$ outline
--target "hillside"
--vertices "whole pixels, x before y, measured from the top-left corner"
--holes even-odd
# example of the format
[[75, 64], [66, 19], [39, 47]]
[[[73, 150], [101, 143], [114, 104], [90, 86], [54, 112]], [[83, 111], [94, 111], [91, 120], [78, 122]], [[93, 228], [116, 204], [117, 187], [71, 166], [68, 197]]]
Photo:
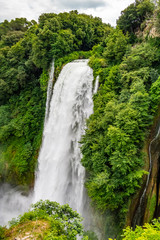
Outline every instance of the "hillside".
[[[44, 120], [47, 85], [51, 61], [55, 60], [55, 71], [54, 82], [55, 82], [64, 64], [75, 59], [89, 58], [89, 65], [93, 70], [94, 78], [99, 77], [99, 90], [93, 97], [94, 103], [94, 112], [87, 121], [87, 128], [81, 140], [82, 164], [87, 172], [86, 187], [90, 198], [98, 210], [104, 213], [109, 209], [117, 219], [115, 228], [119, 229], [126, 225], [136, 226], [150, 221], [155, 217], [159, 217], [160, 198], [159, 193], [159, 174], [160, 144], [158, 131], [160, 124], [159, 106], [160, 102], [160, 2], [154, 3], [149, 0], [137, 0], [124, 10], [117, 22], [117, 27], [113, 28], [109, 25], [102, 23], [101, 19], [83, 14], [74, 11], [57, 14], [52, 13], [40, 15], [38, 23], [34, 21], [29, 22], [24, 18], [4, 22], [0, 24], [0, 112], [0, 183], [9, 183], [13, 185], [21, 185], [29, 190], [34, 186], [34, 175], [37, 164], [37, 159], [41, 143]], [[144, 192], [143, 209], [137, 210]]]
[[[5, 21], [0, 24], [0, 63], [1, 67], [0, 72], [0, 100], [1, 104], [0, 111], [0, 124], [1, 128], [0, 137], [0, 181], [15, 184], [19, 184], [32, 186], [34, 179], [34, 173], [36, 165], [39, 148], [41, 143], [44, 117], [45, 111], [45, 106], [49, 67], [53, 59], [57, 59], [55, 77], [59, 74], [62, 64], [73, 59], [85, 57], [85, 53], [78, 53], [77, 51], [87, 51], [91, 50], [93, 46], [101, 41], [107, 35], [111, 28], [110, 26], [103, 24], [99, 18], [95, 18], [74, 12], [59, 14], [44, 14], [40, 16], [38, 25], [35, 21], [29, 22], [24, 18], [12, 20], [11, 22]], [[66, 56], [74, 51], [76, 51], [72, 56]], [[62, 56], [67, 58], [60, 59]]]

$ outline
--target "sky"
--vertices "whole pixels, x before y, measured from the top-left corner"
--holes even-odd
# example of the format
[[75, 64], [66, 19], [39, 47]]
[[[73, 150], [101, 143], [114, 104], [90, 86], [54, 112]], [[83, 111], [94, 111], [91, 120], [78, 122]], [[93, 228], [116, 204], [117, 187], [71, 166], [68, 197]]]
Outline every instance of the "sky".
[[5, 19], [9, 20], [17, 18], [24, 17], [29, 20], [33, 19], [37, 21], [39, 16], [43, 13], [48, 13], [52, 12], [57, 13], [66, 11], [68, 12], [72, 10], [78, 10], [79, 13], [85, 13], [94, 16], [100, 17], [105, 23], [109, 23], [113, 26], [117, 25], [116, 24], [116, 20], [120, 15], [121, 11], [125, 9], [129, 5], [135, 1], [133, 0], [0, 0], [0, 22], [4, 21]]

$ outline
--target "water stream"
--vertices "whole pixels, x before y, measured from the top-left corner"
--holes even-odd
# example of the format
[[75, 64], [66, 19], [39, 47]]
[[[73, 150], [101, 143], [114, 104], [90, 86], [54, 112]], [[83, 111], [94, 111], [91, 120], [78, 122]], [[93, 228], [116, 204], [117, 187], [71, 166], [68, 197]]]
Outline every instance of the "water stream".
[[99, 86], [99, 76], [97, 76], [95, 82], [94, 87], [93, 94], [96, 94], [98, 90]]
[[47, 91], [46, 107], [45, 114], [45, 118], [44, 125], [45, 125], [49, 116], [50, 105], [52, 94], [53, 86], [54, 70], [54, 60], [51, 65], [51, 67], [49, 77]]
[[132, 225], [135, 230], [136, 225], [142, 225], [143, 221], [144, 212], [145, 202], [145, 198], [151, 175], [152, 169], [152, 159], [151, 148], [154, 141], [156, 141], [159, 136], [160, 132], [160, 126], [159, 126], [156, 136], [153, 138], [149, 145], [149, 150], [148, 148], [149, 156], [149, 168], [146, 182], [145, 187], [141, 196], [138, 208], [137, 208], [134, 218], [133, 223]]
[[[50, 100], [54, 70], [54, 65], [52, 65], [48, 87], [45, 121], [44, 127], [42, 144], [38, 160], [38, 167], [33, 195], [31, 194], [27, 197], [22, 195], [19, 191], [8, 186], [1, 188], [0, 193], [0, 225], [6, 224], [8, 220], [21, 214], [26, 211], [30, 204], [42, 199], [47, 199], [58, 202], [62, 204], [68, 203], [73, 209], [78, 211], [85, 219], [85, 226], [89, 225], [90, 221], [90, 213], [89, 200], [84, 187], [85, 175], [85, 171], [80, 162], [81, 158], [80, 146], [79, 142], [84, 131], [86, 119], [92, 114], [93, 110], [92, 91], [93, 71], [87, 64], [88, 60], [78, 60], [68, 64], [63, 68], [57, 81], [55, 84], [51, 100]], [[97, 89], [94, 90], [96, 93]]]
[[34, 200], [35, 202], [40, 199], [47, 199], [56, 201], [62, 204], [68, 203], [73, 209], [78, 211], [83, 217], [87, 212], [87, 195], [84, 187], [85, 175], [85, 171], [80, 162], [81, 158], [80, 146], [79, 142], [84, 131], [86, 118], [88, 118], [93, 111], [92, 92], [93, 71], [87, 64], [87, 60], [81, 60], [79, 61], [75, 61], [66, 65], [63, 69], [54, 87], [53, 96], [51, 101], [49, 118], [48, 119], [44, 129], [42, 145], [38, 160], [39, 164], [38, 172], [35, 184], [34, 195]]

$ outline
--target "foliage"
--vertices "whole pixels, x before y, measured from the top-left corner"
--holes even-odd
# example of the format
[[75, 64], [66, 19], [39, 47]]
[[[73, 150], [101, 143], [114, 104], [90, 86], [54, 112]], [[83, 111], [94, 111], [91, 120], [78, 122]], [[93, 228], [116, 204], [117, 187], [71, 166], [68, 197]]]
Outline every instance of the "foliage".
[[151, 224], [147, 223], [145, 223], [143, 227], [139, 226], [138, 225], [134, 231], [133, 232], [132, 228], [128, 227], [125, 229], [124, 228], [124, 232], [122, 236], [122, 240], [159, 240], [160, 238], [160, 223], [158, 219], [154, 219]]
[[149, 43], [144, 43], [136, 45], [130, 52], [129, 51], [126, 55], [123, 60], [122, 65], [122, 69], [129, 71], [131, 71], [139, 69], [145, 67], [152, 67], [157, 60], [158, 56], [157, 55], [157, 48], [155, 47], [151, 47]]
[[5, 228], [4, 228], [0, 226], [0, 239], [5, 239]]
[[[108, 64], [103, 65], [99, 53], [100, 47], [94, 48], [94, 54], [91, 58], [90, 65], [94, 70], [95, 74], [100, 76], [100, 88], [98, 92], [94, 97], [94, 114], [92, 114], [87, 122], [87, 128], [85, 134], [82, 138], [81, 142], [82, 158], [82, 163], [89, 173], [86, 185], [89, 195], [99, 208], [103, 210], [108, 208], [113, 210], [118, 209], [119, 217], [123, 217], [126, 211], [129, 198], [133, 195], [140, 186], [142, 177], [146, 172], [142, 170], [144, 157], [142, 151], [143, 145], [146, 135], [146, 131], [152, 122], [151, 107], [151, 98], [150, 89], [152, 89], [152, 100], [155, 92], [156, 98], [159, 96], [158, 73], [153, 64], [158, 61], [157, 50], [155, 47], [151, 47], [150, 43], [143, 43], [130, 48], [126, 48], [126, 53], [120, 64], [112, 66]], [[101, 48], [102, 54], [105, 53], [105, 48]], [[121, 34], [117, 36], [121, 38]], [[114, 60], [110, 62], [113, 64]]]
[[86, 231], [83, 233], [85, 234], [83, 235], [88, 237], [88, 240], [98, 240], [98, 238], [94, 232], [90, 231]]
[[88, 16], [84, 14], [80, 14], [76, 11], [72, 11], [69, 13], [61, 13], [57, 15], [55, 14], [44, 14], [40, 16], [39, 21], [39, 27], [36, 31], [36, 35], [33, 38], [33, 59], [36, 66], [40, 67], [47, 68], [53, 57], [56, 59], [63, 57], [68, 54], [74, 51], [79, 51], [77, 50], [86, 51], [90, 50], [93, 46], [101, 41], [107, 35], [111, 28], [110, 26], [102, 23], [100, 18], [93, 18], [92, 16]]
[[160, 1], [158, 0], [157, 1], [157, 6], [155, 10], [155, 14], [156, 18], [155, 19], [155, 24], [156, 30], [159, 34], [160, 32]]
[[[16, 219], [13, 219], [10, 223], [10, 229], [6, 230], [2, 228], [3, 231], [0, 231], [7, 237], [3, 239], [10, 239], [10, 238], [15, 230], [15, 228], [18, 233], [18, 227], [22, 232], [23, 228], [23, 225], [25, 228], [25, 224], [32, 225], [35, 221], [44, 220], [49, 227], [43, 231], [43, 239], [49, 240], [50, 239], [60, 239], [58, 240], [67, 239], [72, 240], [77, 239], [77, 235], [82, 236], [83, 236], [83, 228], [81, 224], [82, 219], [78, 213], [70, 208], [68, 204], [62, 206], [56, 202], [54, 202], [47, 200], [44, 201], [40, 200], [40, 201], [32, 205], [31, 209], [27, 212], [20, 216]], [[89, 237], [85, 237], [82, 239], [87, 240], [88, 238]], [[36, 229], [33, 229], [33, 233], [36, 232]], [[38, 239], [40, 238], [36, 238], [34, 239]]]
[[[143, 174], [144, 155], [142, 151], [144, 142], [153, 118], [156, 113], [159, 103], [160, 75], [160, 53], [159, 49], [160, 43], [159, 39], [150, 39], [138, 44], [131, 46], [135, 39], [135, 33], [143, 22], [152, 16], [154, 9], [153, 1], [147, 0], [137, 0], [123, 11], [117, 23], [118, 27], [114, 29], [107, 24], [103, 24], [100, 18], [90, 16], [73, 11], [57, 14], [53, 13], [41, 14], [38, 24], [34, 21], [29, 22], [23, 18], [4, 22], [0, 24], [0, 129], [0, 174], [1, 180], [17, 184], [32, 184], [34, 179], [34, 172], [38, 153], [41, 142], [49, 68], [52, 60], [55, 59], [55, 80], [64, 64], [75, 59], [90, 57], [89, 65], [94, 69], [94, 77], [100, 76], [100, 85], [98, 93], [94, 97], [94, 112], [87, 122], [87, 129], [81, 141], [83, 154], [82, 163], [88, 172], [86, 185], [90, 196], [99, 208], [104, 211], [108, 208], [118, 211], [118, 216], [124, 217], [129, 199], [140, 187]], [[21, 219], [36, 219], [37, 214], [45, 217], [47, 221], [52, 218], [53, 223], [57, 226], [56, 231], [64, 232], [68, 226], [62, 221], [46, 214], [43, 204], [39, 204]], [[77, 229], [69, 234], [74, 238], [79, 230]], [[159, 13], [157, 8], [157, 25], [159, 22]], [[58, 239], [67, 239], [65, 235]], [[53, 237], [51, 232], [48, 239]], [[51, 204], [49, 208], [56, 207]]]
[[[16, 18], [14, 21], [13, 19], [9, 22], [6, 20], [0, 24], [0, 40], [2, 39], [3, 42], [3, 38], [8, 37], [10, 36], [8, 35], [16, 34], [20, 33], [20, 34], [28, 30], [32, 25], [36, 24], [36, 21], [33, 20], [29, 22], [26, 18]], [[10, 43], [11, 45], [15, 43], [15, 41], [11, 41]], [[11, 39], [13, 37], [12, 35]], [[8, 43], [5, 44], [8, 45]]]
[[121, 15], [117, 21], [117, 25], [126, 35], [127, 31], [130, 35], [130, 38], [131, 42], [135, 41], [135, 33], [144, 21], [145, 20], [150, 18], [153, 14], [154, 9], [155, 7], [154, 3], [150, 0], [136, 0], [135, 3], [130, 4], [128, 7], [121, 12]]
[[48, 72], [45, 70], [43, 70], [42, 74], [40, 76], [39, 80], [41, 89], [44, 93], [45, 95], [47, 92], [48, 80], [49, 76]]
[[[9, 22], [6, 20], [0, 24], [0, 104], [0, 142], [1, 146], [0, 151], [0, 177], [1, 181], [6, 181], [15, 184], [33, 184], [34, 174], [38, 152], [40, 147], [42, 134], [48, 78], [50, 65], [54, 57], [55, 59], [55, 79], [56, 79], [63, 65], [67, 62], [76, 59], [91, 56], [86, 51], [91, 50], [92, 46], [99, 43], [109, 33], [111, 26], [102, 23], [101, 19], [83, 14], [78, 14], [77, 10], [69, 13], [51, 14], [42, 14], [39, 18], [39, 24], [34, 21], [28, 21], [24, 18], [17, 18]], [[75, 50], [78, 52], [73, 52]]]
[[3, 179], [7, 181], [12, 181], [12, 183], [24, 183], [29, 181], [33, 178], [34, 174], [35, 162], [35, 156], [37, 156], [37, 150], [41, 142], [41, 140], [45, 102], [41, 97], [42, 94], [38, 86], [32, 89], [32, 85], [21, 92], [20, 96], [13, 96], [10, 100], [9, 105], [2, 105], [0, 109], [0, 119], [2, 119], [1, 124], [0, 140], [2, 146], [7, 144], [5, 152], [3, 153], [0, 161], [2, 165], [1, 168], [0, 173]]
[[103, 56], [106, 58], [108, 62], [113, 64], [114, 62], [118, 63], [122, 61], [122, 57], [123, 57], [126, 51], [128, 41], [128, 37], [123, 35], [122, 31], [118, 29], [115, 29], [111, 31], [111, 32], [105, 40], [105, 43], [106, 45], [104, 49]]
[[92, 52], [93, 51], [76, 51], [74, 52], [73, 52], [63, 57], [56, 59], [55, 64], [55, 74], [54, 72], [55, 79], [57, 79], [63, 66], [68, 63], [75, 60], [80, 59], [87, 59], [91, 56]]
[[160, 76], [152, 85], [150, 90], [151, 98], [152, 106], [151, 106], [154, 112], [156, 112], [160, 103]]

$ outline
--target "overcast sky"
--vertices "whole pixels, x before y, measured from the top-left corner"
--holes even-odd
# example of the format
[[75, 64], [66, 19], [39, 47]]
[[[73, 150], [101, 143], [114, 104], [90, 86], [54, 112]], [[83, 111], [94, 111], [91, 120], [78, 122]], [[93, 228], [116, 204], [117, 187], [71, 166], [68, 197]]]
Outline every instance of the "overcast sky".
[[9, 20], [13, 19], [17, 17], [25, 17], [29, 20], [38, 20], [39, 15], [43, 13], [55, 12], [56, 13], [73, 10], [78, 10], [78, 12], [82, 13], [91, 14], [98, 17], [102, 18], [103, 22], [109, 23], [113, 26], [117, 25], [116, 24], [116, 20], [120, 14], [120, 12], [126, 8], [129, 5], [135, 1], [133, 0], [0, 0], [0, 22], [4, 21], [5, 19]]

